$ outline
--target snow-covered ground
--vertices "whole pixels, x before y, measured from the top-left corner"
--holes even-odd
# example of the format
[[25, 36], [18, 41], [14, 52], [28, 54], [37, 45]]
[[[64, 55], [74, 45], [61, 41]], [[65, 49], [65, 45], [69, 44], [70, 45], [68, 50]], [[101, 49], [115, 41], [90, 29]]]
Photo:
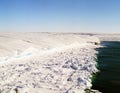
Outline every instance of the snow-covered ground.
[[0, 33], [0, 93], [16, 93], [15, 91], [16, 87], [18, 89], [18, 93], [84, 93], [84, 89], [90, 89], [92, 85], [91, 82], [92, 74], [97, 72], [95, 58], [96, 60], [96, 54], [97, 52], [93, 49], [99, 46], [94, 45], [94, 41], [99, 43], [99, 39], [93, 36], [72, 34], [54, 33], [32, 33], [28, 32], [24, 33], [17, 33], [13, 32], [15, 33]]
[[120, 34], [96, 34], [95, 36], [99, 38], [101, 42], [102, 41], [120, 41]]

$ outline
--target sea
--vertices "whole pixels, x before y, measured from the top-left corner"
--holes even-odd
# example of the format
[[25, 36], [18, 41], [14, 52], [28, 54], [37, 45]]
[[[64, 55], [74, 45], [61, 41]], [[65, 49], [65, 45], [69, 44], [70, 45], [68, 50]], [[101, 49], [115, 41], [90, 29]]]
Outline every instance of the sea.
[[97, 49], [95, 49], [99, 52], [97, 56], [98, 58], [97, 63], [98, 61], [98, 66], [97, 66], [100, 71], [100, 72], [97, 73], [95, 78], [93, 82], [93, 86], [92, 89], [95, 89], [101, 91], [103, 93], [120, 93], [120, 41], [104, 41], [102, 42], [101, 43], [101, 44], [103, 47]]

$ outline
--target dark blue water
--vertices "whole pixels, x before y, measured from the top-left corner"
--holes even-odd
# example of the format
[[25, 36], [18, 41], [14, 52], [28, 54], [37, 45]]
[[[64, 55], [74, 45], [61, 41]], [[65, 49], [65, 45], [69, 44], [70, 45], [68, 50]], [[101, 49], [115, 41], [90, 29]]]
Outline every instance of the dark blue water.
[[97, 49], [99, 52], [98, 56], [97, 54], [98, 58], [98, 68], [100, 71], [97, 75], [95, 81], [93, 83], [93, 89], [96, 89], [104, 93], [120, 93], [120, 42], [109, 42], [108, 41], [100, 43], [105, 46], [105, 47]]

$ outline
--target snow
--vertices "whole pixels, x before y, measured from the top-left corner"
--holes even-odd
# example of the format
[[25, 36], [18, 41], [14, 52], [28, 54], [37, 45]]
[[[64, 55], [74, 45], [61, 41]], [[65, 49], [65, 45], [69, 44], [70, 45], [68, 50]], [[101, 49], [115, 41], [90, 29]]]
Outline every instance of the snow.
[[119, 33], [113, 34], [109, 34], [105, 33], [103, 34], [96, 34], [95, 36], [99, 38], [101, 42], [102, 41], [120, 41], [120, 34]]
[[[0, 60], [0, 93], [15, 93], [15, 88], [17, 88], [19, 92], [20, 93], [55, 93], [84, 93], [85, 88], [86, 89], [90, 89], [92, 85], [91, 82], [92, 74], [97, 72], [96, 64], [95, 60], [97, 51], [96, 53], [95, 48], [99, 46], [94, 45], [94, 41], [99, 43], [99, 41], [96, 37], [92, 36], [85, 36], [73, 34], [53, 33], [0, 33], [0, 51], [2, 51], [0, 54], [1, 55]], [[6, 42], [3, 41], [5, 40]]]

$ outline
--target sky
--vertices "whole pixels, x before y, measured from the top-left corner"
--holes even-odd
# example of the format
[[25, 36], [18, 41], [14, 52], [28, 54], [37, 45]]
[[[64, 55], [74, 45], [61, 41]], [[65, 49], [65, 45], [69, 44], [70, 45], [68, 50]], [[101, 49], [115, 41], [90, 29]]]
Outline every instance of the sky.
[[120, 33], [120, 0], [0, 0], [0, 32], [6, 32], [4, 31], [11, 32], [9, 31], [28, 32], [75, 32], [88, 32], [105, 33]]

